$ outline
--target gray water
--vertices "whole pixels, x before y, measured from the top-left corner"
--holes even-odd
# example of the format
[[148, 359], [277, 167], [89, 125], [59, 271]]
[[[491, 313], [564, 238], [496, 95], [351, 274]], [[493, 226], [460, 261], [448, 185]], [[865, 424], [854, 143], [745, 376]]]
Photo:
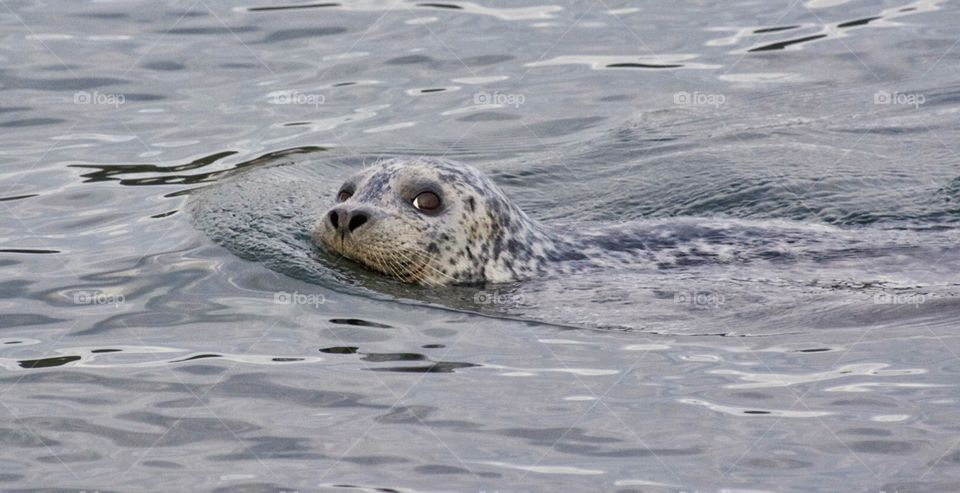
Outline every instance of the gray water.
[[[958, 235], [960, 201], [958, 4], [937, 0], [666, 3], [544, 3], [352, 1], [307, 4], [200, 2], [0, 4], [0, 491], [614, 491], [939, 492], [960, 490]], [[485, 171], [530, 215], [557, 228], [726, 227], [734, 254], [755, 252], [760, 238], [779, 240], [778, 253], [759, 261], [618, 270], [505, 285], [432, 289], [399, 285], [309, 245], [308, 231], [344, 177], [378, 158], [421, 154], [465, 161]]]

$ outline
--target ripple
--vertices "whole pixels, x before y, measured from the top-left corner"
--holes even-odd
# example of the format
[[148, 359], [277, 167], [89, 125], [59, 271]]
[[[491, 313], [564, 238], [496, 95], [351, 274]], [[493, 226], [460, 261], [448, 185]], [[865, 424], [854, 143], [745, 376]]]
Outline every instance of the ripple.
[[456, 370], [469, 368], [480, 367], [481, 365], [472, 363], [439, 361], [428, 365], [420, 366], [387, 367], [367, 368], [370, 371], [386, 372], [405, 373], [454, 373]]
[[301, 39], [310, 39], [340, 34], [347, 32], [347, 29], [342, 27], [314, 27], [308, 28], [286, 29], [272, 32], [258, 42], [261, 43], [275, 43]]
[[[942, 0], [919, 0], [906, 8], [896, 7], [883, 10], [879, 14], [833, 24], [825, 24], [820, 27], [820, 32], [809, 35], [777, 42], [765, 44], [748, 49], [747, 53], [755, 52], [780, 51], [795, 46], [826, 38], [840, 38], [846, 36], [842, 30], [865, 27], [871, 25], [882, 27], [889, 27], [900, 26], [892, 20], [908, 15], [938, 10]], [[712, 42], [718, 44], [729, 44], [745, 36], [744, 30], [740, 30], [734, 37]], [[792, 25], [791, 29], [779, 28], [754, 30], [751, 34], [765, 34], [787, 30], [792, 30]], [[835, 0], [824, 0], [830, 2]]]
[[875, 20], [882, 19], [882, 16], [873, 16], [869, 17], [850, 21], [843, 22], [836, 25], [836, 27], [841, 28], [855, 27], [864, 26]]
[[61, 141], [84, 140], [88, 140], [107, 143], [118, 143], [134, 141], [138, 138], [136, 135], [132, 135], [126, 134], [122, 135], [101, 133], [73, 133], [69, 134], [65, 134], [54, 137], [54, 140]]
[[601, 475], [607, 472], [599, 469], [590, 469], [574, 466], [560, 466], [538, 465], [522, 465], [505, 462], [495, 461], [475, 461], [476, 463], [506, 468], [541, 474], [566, 475], [575, 475], [586, 476]]
[[440, 20], [438, 17], [426, 16], [428, 17], [418, 17], [413, 19], [409, 19], [403, 22], [409, 25], [424, 25], [434, 23]]
[[883, 363], [860, 363], [847, 365], [825, 371], [800, 374], [751, 373], [730, 369], [711, 370], [710, 373], [720, 375], [732, 375], [754, 383], [732, 384], [725, 385], [725, 388], [733, 389], [783, 387], [807, 383], [818, 383], [823, 381], [860, 376], [888, 377], [897, 376], [916, 375], [926, 373], [925, 369], [884, 370], [891, 365]]
[[354, 346], [342, 346], [340, 347], [334, 347], [322, 348], [318, 351], [333, 354], [356, 354], [359, 348]]
[[[109, 348], [95, 348], [85, 347], [56, 349], [62, 355], [30, 359], [0, 358], [0, 366], [8, 371], [45, 369], [63, 366], [86, 368], [139, 368], [162, 367], [174, 364], [180, 364], [206, 360], [220, 360], [253, 365], [265, 365], [314, 364], [326, 361], [321, 357], [260, 355], [247, 353], [238, 354], [203, 352], [192, 352], [172, 347], [150, 346], [118, 346]], [[171, 353], [182, 353], [175, 357], [163, 356]]]
[[81, 356], [64, 356], [60, 357], [45, 358], [30, 360], [21, 360], [16, 363], [22, 368], [30, 369], [41, 368], [47, 368], [61, 366], [74, 361], [80, 360]]
[[0, 253], [30, 254], [57, 254], [62, 252], [58, 250], [46, 249], [38, 249], [16, 248], [0, 248]]
[[562, 7], [549, 5], [510, 8], [506, 7], [498, 8], [484, 6], [476, 3], [462, 1], [454, 3], [450, 2], [427, 2], [411, 4], [401, 0], [388, 0], [384, 2], [364, 3], [318, 3], [310, 4], [245, 7], [237, 7], [233, 10], [253, 12], [272, 12], [316, 8], [336, 8], [351, 11], [369, 11], [376, 12], [400, 10], [404, 11], [413, 8], [454, 13], [463, 13], [488, 16], [507, 21], [543, 19], [553, 18], [554, 14], [562, 10]]
[[526, 67], [539, 67], [569, 65], [586, 65], [595, 70], [614, 68], [665, 69], [681, 68], [690, 69], [711, 69], [720, 68], [720, 65], [713, 65], [689, 62], [689, 60], [695, 59], [698, 55], [682, 54], [660, 55], [648, 58], [641, 58], [633, 56], [607, 55], [568, 55], [558, 56], [551, 59], [527, 63]]
[[339, 7], [343, 5], [339, 3], [313, 3], [311, 4], [287, 5], [252, 7], [247, 7], [246, 10], [252, 12], [274, 11], [285, 10], [295, 10], [317, 8]]
[[680, 403], [702, 406], [714, 411], [737, 416], [763, 416], [783, 418], [815, 418], [835, 414], [831, 412], [821, 411], [798, 411], [788, 410], [766, 409], [747, 408], [741, 407], [720, 405], [697, 399], [677, 399]]
[[912, 383], [902, 382], [898, 383], [892, 382], [862, 382], [860, 383], [829, 387], [824, 389], [824, 392], [846, 392], [859, 393], [874, 392], [878, 388], [884, 388], [919, 389], [945, 387], [940, 384]]
[[361, 319], [351, 318], [335, 318], [328, 321], [333, 324], [366, 327], [381, 328], [389, 329], [393, 326]]
[[165, 35], [207, 36], [220, 35], [234, 35], [243, 33], [256, 32], [259, 28], [252, 26], [234, 26], [215, 25], [211, 26], [171, 28], [167, 30], [157, 31], [158, 34]]
[[427, 94], [432, 94], [446, 92], [450, 92], [459, 91], [461, 88], [458, 86], [450, 86], [448, 87], [439, 87], [421, 88], [417, 88], [407, 89], [405, 93], [412, 96], [419, 96]]
[[452, 82], [466, 84], [485, 84], [503, 81], [508, 79], [511, 77], [504, 75], [498, 75], [494, 76], [487, 76], [467, 77], [457, 78], [451, 79]]
[[[238, 154], [238, 151], [223, 151], [201, 157], [185, 163], [169, 165], [141, 164], [70, 164], [69, 167], [98, 170], [93, 172], [82, 174], [85, 183], [93, 183], [109, 181], [117, 181], [120, 185], [135, 186], [142, 186], [209, 183], [215, 181], [222, 176], [236, 170], [276, 163], [279, 159], [291, 156], [326, 151], [326, 148], [314, 146], [304, 146], [269, 152], [248, 160], [236, 163], [226, 168], [202, 173], [184, 174], [184, 172], [202, 169], [215, 164], [224, 159]], [[129, 175], [141, 175], [150, 174], [146, 177], [125, 177]]]
[[746, 50], [749, 52], [758, 52], [779, 50], [783, 50], [790, 46], [798, 44], [805, 43], [827, 37], [827, 34], [818, 34], [789, 40], [772, 43], [753, 48]]
[[760, 28], [753, 30], [753, 34], [764, 34], [796, 29], [802, 27], [799, 25], [792, 25], [788, 26], [780, 26], [772, 27]]
[[28, 119], [23, 119], [0, 122], [0, 128], [18, 128], [53, 125], [65, 122], [65, 119], [53, 118], [26, 118]]
[[561, 368], [521, 368], [502, 365], [490, 364], [485, 365], [485, 367], [503, 371], [501, 376], [518, 377], [523, 377], [534, 376], [541, 373], [566, 373], [585, 377], [608, 376], [620, 374], [620, 370], [606, 369], [582, 368], [571, 368], [567, 367]]
[[388, 132], [396, 130], [399, 130], [415, 126], [419, 123], [414, 121], [410, 121], [408, 122], [400, 122], [398, 123], [369, 128], [364, 130], [364, 133], [379, 133]]

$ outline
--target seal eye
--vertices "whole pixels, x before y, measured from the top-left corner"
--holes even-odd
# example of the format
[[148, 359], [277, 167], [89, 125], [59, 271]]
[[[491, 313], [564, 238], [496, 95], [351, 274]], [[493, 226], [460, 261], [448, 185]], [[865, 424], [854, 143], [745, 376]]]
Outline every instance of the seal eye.
[[435, 211], [440, 207], [441, 203], [440, 198], [435, 193], [427, 191], [419, 194], [413, 199], [412, 205], [419, 210], [428, 211]]
[[338, 193], [337, 198], [337, 202], [341, 202], [345, 201], [351, 197], [352, 193], [346, 190], [342, 190]]

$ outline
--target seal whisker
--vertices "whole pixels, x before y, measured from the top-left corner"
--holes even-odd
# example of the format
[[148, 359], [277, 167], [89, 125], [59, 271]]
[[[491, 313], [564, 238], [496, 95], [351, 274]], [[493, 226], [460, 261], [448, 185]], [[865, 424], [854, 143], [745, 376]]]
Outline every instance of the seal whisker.
[[405, 281], [403, 277], [399, 272], [395, 265], [389, 262], [382, 251], [378, 251], [374, 253], [379, 260], [380, 269], [381, 273], [385, 271], [390, 277], [395, 277], [402, 282]]
[[434, 280], [430, 277], [425, 275], [425, 271], [429, 271], [441, 277], [445, 277], [453, 279], [432, 265], [433, 259], [428, 255], [418, 251], [398, 251], [397, 254], [409, 262], [419, 264], [415, 278], [427, 284], [434, 286], [441, 286], [444, 284]]
[[415, 280], [419, 280], [424, 281], [423, 276], [421, 274], [422, 267], [418, 267], [414, 269], [401, 265], [405, 262], [412, 263], [412, 259], [401, 251], [393, 252], [394, 257], [393, 262], [391, 265], [398, 279], [405, 282], [409, 282]]
[[[408, 251], [408, 253], [416, 257], [417, 256], [421, 257], [423, 264], [423, 268], [428, 269], [438, 276], [446, 279], [450, 281], [455, 281], [455, 278], [444, 272], [442, 270], [435, 266], [434, 262], [437, 257], [436, 255], [418, 251]], [[435, 286], [440, 286], [444, 283], [435, 282]]]
[[[390, 269], [400, 281], [415, 280], [434, 285], [428, 277], [422, 275], [425, 268], [433, 268], [429, 265], [429, 261], [416, 256], [421, 253], [413, 250], [398, 250], [389, 253], [399, 258], [401, 262], [406, 262], [417, 267], [412, 269], [408, 268], [402, 272], [399, 266], [394, 263], [390, 264]], [[383, 258], [386, 251], [381, 249], [375, 252], [379, 257]], [[406, 276], [401, 275], [405, 272]]]

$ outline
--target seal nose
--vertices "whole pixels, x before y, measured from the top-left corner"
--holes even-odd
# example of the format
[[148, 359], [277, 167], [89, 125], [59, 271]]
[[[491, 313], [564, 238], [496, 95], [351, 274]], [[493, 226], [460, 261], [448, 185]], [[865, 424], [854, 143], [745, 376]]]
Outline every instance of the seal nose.
[[353, 232], [368, 222], [370, 218], [370, 214], [366, 211], [360, 209], [350, 210], [346, 210], [341, 208], [337, 208], [329, 212], [328, 219], [332, 227], [341, 234], [345, 234]]
[[351, 233], [368, 221], [368, 216], [365, 212], [361, 211], [354, 211], [350, 216], [348, 224], [348, 228]]
[[341, 215], [345, 215], [345, 212], [339, 209], [335, 209], [330, 211], [328, 215], [328, 219], [330, 223], [335, 230], [339, 230], [339, 224], [341, 221]]

